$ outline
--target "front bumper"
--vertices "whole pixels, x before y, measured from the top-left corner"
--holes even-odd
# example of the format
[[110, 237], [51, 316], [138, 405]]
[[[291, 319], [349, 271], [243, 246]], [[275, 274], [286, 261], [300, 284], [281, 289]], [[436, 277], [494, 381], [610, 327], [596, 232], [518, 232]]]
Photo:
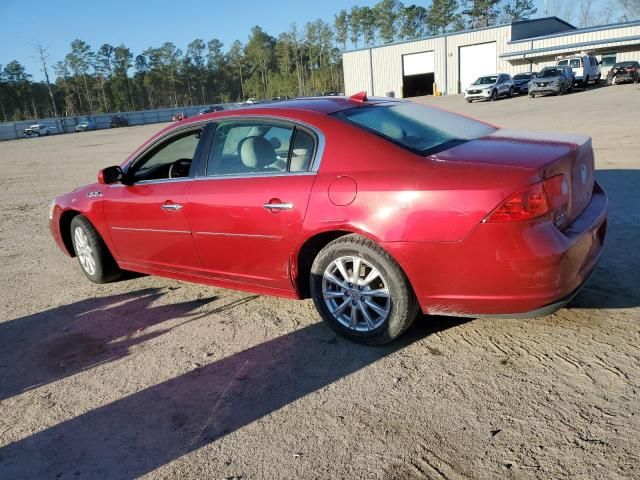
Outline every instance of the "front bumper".
[[551, 85], [543, 86], [531, 85], [528, 91], [529, 93], [538, 94], [557, 94], [561, 91], [561, 87], [558, 83], [558, 85]]
[[562, 307], [579, 291], [595, 268], [603, 248], [607, 219], [607, 197], [600, 187], [596, 184], [589, 204], [579, 217], [562, 232], [545, 218], [527, 222], [482, 223], [462, 241], [433, 243], [403, 242], [388, 243], [383, 246], [400, 262], [411, 282], [424, 313], [445, 315], [526, 317], [547, 315]]
[[465, 99], [470, 100], [487, 100], [491, 98], [491, 95], [492, 91], [490, 90], [480, 90], [478, 91], [474, 91], [474, 93], [465, 92]]

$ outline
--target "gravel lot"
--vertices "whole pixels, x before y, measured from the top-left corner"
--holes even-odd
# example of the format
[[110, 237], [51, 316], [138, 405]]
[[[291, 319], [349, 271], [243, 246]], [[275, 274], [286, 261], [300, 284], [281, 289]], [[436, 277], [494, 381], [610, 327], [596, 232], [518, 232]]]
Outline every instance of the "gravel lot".
[[310, 301], [297, 302], [143, 276], [104, 286], [89, 284], [76, 262], [59, 253], [47, 230], [47, 203], [56, 195], [95, 178], [98, 168], [118, 162], [162, 125], [146, 126], [0, 143], [0, 303], [0, 478], [172, 478], [261, 479], [366, 478], [379, 479], [538, 478], [604, 479], [640, 477], [640, 168], [640, 89], [632, 84], [555, 97], [506, 99], [493, 103], [467, 105], [460, 96], [420, 100], [511, 128], [583, 132], [594, 137], [599, 180], [610, 196], [609, 245], [593, 278], [573, 303], [553, 316], [530, 320], [420, 318], [402, 341], [383, 348], [360, 347], [337, 337], [319, 319]]

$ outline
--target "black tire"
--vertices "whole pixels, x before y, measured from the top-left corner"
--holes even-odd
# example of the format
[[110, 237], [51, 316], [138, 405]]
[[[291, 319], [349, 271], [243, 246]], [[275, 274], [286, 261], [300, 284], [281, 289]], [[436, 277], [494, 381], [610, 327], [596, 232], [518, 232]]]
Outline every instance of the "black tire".
[[530, 92], [529, 94], [528, 94], [530, 98], [535, 98], [535, 94]]
[[[311, 268], [310, 289], [315, 306], [321, 316], [335, 332], [355, 342], [373, 345], [381, 345], [392, 341], [402, 334], [414, 321], [419, 311], [419, 306], [412, 288], [406, 276], [400, 267], [390, 255], [374, 242], [359, 235], [351, 234], [339, 238], [326, 245], [315, 258]], [[323, 274], [337, 258], [354, 256], [358, 257], [374, 267], [381, 275], [389, 292], [390, 310], [384, 322], [374, 329], [366, 331], [357, 331], [342, 324], [331, 312], [324, 299], [323, 290]]]
[[[122, 275], [122, 271], [118, 266], [101, 237], [87, 218], [82, 215], [77, 215], [72, 219], [70, 227], [71, 238], [73, 243], [74, 250], [82, 271], [88, 279], [95, 283], [101, 284], [111, 282], [117, 280]], [[95, 271], [92, 273], [85, 268], [78, 253], [79, 249], [77, 244], [76, 229], [81, 229], [85, 234], [95, 262]]]
[[470, 99], [466, 99], [467, 104], [468, 103], [472, 103], [472, 100]]
[[564, 83], [562, 83], [560, 87], [559, 95], [561, 96], [565, 94], [566, 92], [566, 87]]
[[508, 95], [509, 98], [512, 98], [514, 95], [514, 88], [512, 87], [510, 87]]
[[498, 98], [498, 94], [497, 90], [494, 89], [492, 92], [490, 99], [490, 101], [496, 101]]

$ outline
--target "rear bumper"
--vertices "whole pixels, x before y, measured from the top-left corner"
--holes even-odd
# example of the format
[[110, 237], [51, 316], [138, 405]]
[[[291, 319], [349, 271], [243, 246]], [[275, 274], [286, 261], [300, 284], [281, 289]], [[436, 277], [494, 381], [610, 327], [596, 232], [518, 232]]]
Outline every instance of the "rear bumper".
[[546, 219], [528, 222], [482, 223], [466, 239], [456, 242], [423, 243], [413, 242], [391, 242], [384, 245], [403, 267], [413, 287], [423, 311], [428, 314], [475, 316], [531, 317], [550, 314], [565, 305], [579, 291], [595, 268], [603, 249], [607, 219], [607, 198], [601, 188], [596, 184], [589, 204], [580, 216], [562, 232]]

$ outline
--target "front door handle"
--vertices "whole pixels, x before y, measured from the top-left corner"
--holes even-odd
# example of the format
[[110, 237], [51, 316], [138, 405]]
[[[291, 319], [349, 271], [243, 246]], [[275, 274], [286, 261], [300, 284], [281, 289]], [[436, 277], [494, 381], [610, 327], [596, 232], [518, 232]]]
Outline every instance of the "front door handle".
[[267, 203], [263, 205], [265, 209], [272, 211], [273, 210], [289, 210], [293, 209], [294, 205], [291, 203]]
[[160, 208], [167, 212], [172, 212], [181, 210], [184, 206], [182, 204], [174, 203], [166, 203], [160, 206], [162, 207]]

